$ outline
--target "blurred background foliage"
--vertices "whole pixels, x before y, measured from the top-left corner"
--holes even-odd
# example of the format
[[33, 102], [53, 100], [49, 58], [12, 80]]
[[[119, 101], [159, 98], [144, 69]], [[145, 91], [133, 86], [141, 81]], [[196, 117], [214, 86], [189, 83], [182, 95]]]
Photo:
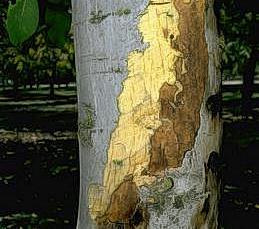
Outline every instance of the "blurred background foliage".
[[[52, 88], [54, 83], [58, 84], [64, 82], [75, 82], [73, 39], [71, 28], [71, 12], [69, 0], [47, 0], [49, 1], [38, 0], [39, 10], [39, 24], [34, 34], [25, 41], [16, 46], [11, 43], [7, 31], [6, 20], [8, 8], [8, 1], [4, 0], [0, 2], [1, 23], [0, 36], [0, 49], [1, 53], [0, 58], [0, 76], [4, 86], [11, 82], [14, 88], [14, 92], [17, 93], [17, 87], [23, 83], [24, 86], [50, 82], [49, 83]], [[258, 21], [258, 14], [245, 7], [236, 0], [223, 0], [221, 1], [216, 1], [219, 27], [220, 33], [220, 40], [222, 51], [222, 76], [224, 80], [236, 79], [240, 79], [244, 73], [245, 65], [251, 54], [252, 49], [251, 38], [251, 33], [254, 33], [253, 25], [254, 21]], [[255, 73], [259, 72], [258, 66]]]
[[[29, 19], [34, 20], [38, 19], [37, 23], [28, 24], [34, 28], [29, 28], [29, 34], [18, 35], [22, 29], [19, 23], [19, 9], [15, 8], [18, 4], [30, 3], [32, 1], [14, 0], [0, 0], [0, 7], [0, 150], [0, 228], [20, 229], [59, 228], [75, 228], [77, 213], [79, 185], [79, 171], [78, 158], [76, 96], [73, 34], [71, 30], [71, 2], [67, 0], [37, 0], [38, 7], [32, 6], [39, 12], [29, 12]], [[7, 21], [9, 11], [9, 28]], [[9, 2], [13, 7], [11, 12]]]
[[224, 36], [223, 37], [224, 47], [222, 57], [223, 79], [227, 80], [230, 79], [234, 79], [240, 77], [242, 74], [246, 60], [249, 58], [251, 52], [251, 48], [249, 44], [245, 38], [243, 40], [244, 36], [248, 36], [249, 32], [249, 22], [251, 22], [251, 13], [247, 13], [244, 18], [240, 20], [240, 16], [238, 13], [228, 12], [225, 6], [221, 11], [221, 16], [220, 20], [221, 28], [223, 28], [223, 32]]
[[[223, 80], [241, 79], [244, 73], [246, 67], [246, 63], [250, 56], [253, 48], [259, 49], [257, 43], [255, 48], [252, 40], [251, 37], [258, 36], [258, 31], [255, 31], [255, 24], [258, 23], [259, 18], [258, 9], [258, 3], [254, 2], [254, 3], [250, 0], [245, 1], [243, 0], [222, 0], [215, 3], [218, 20], [219, 29], [222, 52], [222, 76]], [[256, 73], [259, 74], [259, 69], [257, 65]]]
[[70, 1], [64, 1], [53, 0], [43, 1], [39, 1], [40, 21], [36, 30], [35, 33], [26, 40], [15, 45], [12, 44], [10, 37], [10, 31], [8, 36], [6, 20], [8, 12], [8, 1], [0, 1], [0, 12], [1, 16], [0, 20], [1, 24], [0, 31], [0, 72], [1, 84], [4, 89], [9, 86], [13, 87], [13, 97], [18, 98], [19, 94], [18, 90], [22, 85], [25, 89], [28, 85], [31, 89], [35, 84], [38, 88], [40, 84], [50, 84], [50, 97], [53, 98], [54, 94], [54, 85], [67, 84], [71, 82], [75, 82], [74, 53], [73, 39], [71, 29], [71, 16]]

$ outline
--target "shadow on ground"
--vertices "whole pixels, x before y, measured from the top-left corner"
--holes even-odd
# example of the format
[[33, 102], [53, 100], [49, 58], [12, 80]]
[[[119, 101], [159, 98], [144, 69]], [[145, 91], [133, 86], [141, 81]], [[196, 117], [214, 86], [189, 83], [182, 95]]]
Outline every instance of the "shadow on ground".
[[59, 95], [53, 100], [48, 99], [47, 90], [36, 91], [28, 90], [19, 101], [14, 101], [4, 93], [0, 97], [0, 228], [9, 229], [60, 229], [68, 229], [76, 227], [79, 190], [79, 178], [78, 145], [76, 132], [77, 128], [76, 98], [75, 89], [68, 88], [56, 90]]
[[[0, 228], [17, 229], [71, 229], [76, 227], [77, 209], [78, 205], [79, 179], [78, 145], [76, 135], [77, 117], [75, 103], [76, 99], [75, 94], [71, 96], [71, 90], [67, 94], [63, 91], [63, 96], [54, 100], [45, 100], [41, 98], [13, 102], [9, 99], [0, 99]], [[228, 229], [259, 229], [259, 122], [256, 110], [257, 101], [254, 105], [254, 115], [245, 120], [240, 116], [240, 102], [235, 94], [228, 94], [224, 98], [224, 110], [223, 114], [224, 122], [223, 150], [222, 154], [225, 165], [222, 171], [222, 197], [220, 203], [220, 214], [221, 228]]]
[[252, 102], [252, 108], [253, 108], [246, 118], [241, 116], [241, 100], [240, 91], [233, 93], [229, 92], [225, 94], [223, 103], [224, 107], [223, 114], [224, 126], [222, 152], [223, 160], [225, 164], [222, 171], [222, 194], [219, 211], [220, 213], [221, 228], [228, 229], [259, 229], [259, 114], [258, 110], [259, 104], [258, 94], [255, 93]]

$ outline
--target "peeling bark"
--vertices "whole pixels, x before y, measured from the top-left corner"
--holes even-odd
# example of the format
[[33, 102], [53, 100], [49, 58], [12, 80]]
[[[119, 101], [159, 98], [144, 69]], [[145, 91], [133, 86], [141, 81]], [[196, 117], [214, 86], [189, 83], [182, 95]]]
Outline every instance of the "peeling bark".
[[[199, 1], [195, 2], [179, 0], [175, 2], [175, 6], [179, 14], [179, 36], [171, 42], [171, 46], [183, 54], [183, 58], [178, 58], [176, 65], [176, 81], [181, 84], [182, 90], [178, 95], [176, 86], [170, 86], [166, 84], [161, 88], [160, 95], [161, 111], [160, 116], [164, 120], [162, 126], [157, 129], [152, 137], [151, 142], [152, 147], [151, 152], [152, 155], [149, 167], [152, 172], [161, 171], [167, 168], [176, 168], [181, 166], [185, 152], [192, 149], [194, 145], [196, 135], [200, 125], [200, 110], [204, 92], [205, 83], [208, 73], [208, 56], [205, 35], [204, 17], [205, 5], [204, 1]], [[176, 100], [176, 103], [172, 106], [170, 102]], [[184, 64], [185, 69], [182, 68]]]
[[[217, 220], [218, 181], [212, 170], [206, 169], [210, 152], [219, 152], [221, 129], [219, 114], [211, 114], [206, 107], [206, 102], [210, 96], [218, 92], [220, 83], [216, 28], [212, 0], [195, 1], [191, 0], [126, 0], [119, 2], [113, 0], [85, 1], [73, 1], [73, 19], [75, 34], [79, 113], [79, 123], [88, 129], [79, 132], [81, 174], [80, 203], [77, 229], [110, 228], [217, 228]], [[86, 105], [92, 109], [91, 116], [83, 110]], [[89, 119], [94, 125], [89, 126]]]

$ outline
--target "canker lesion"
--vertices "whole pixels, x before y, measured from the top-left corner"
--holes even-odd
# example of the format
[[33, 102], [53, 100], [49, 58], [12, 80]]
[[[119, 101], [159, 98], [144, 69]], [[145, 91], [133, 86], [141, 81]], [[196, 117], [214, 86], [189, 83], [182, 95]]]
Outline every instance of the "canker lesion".
[[[140, 18], [139, 29], [143, 37], [143, 41], [149, 43], [149, 47], [143, 52], [134, 51], [129, 54], [128, 59], [128, 75], [122, 86], [123, 86], [121, 94], [117, 97], [118, 107], [120, 113], [117, 125], [111, 136], [110, 143], [108, 150], [108, 159], [105, 167], [103, 183], [100, 185], [93, 185], [88, 189], [89, 209], [92, 218], [100, 225], [108, 222], [113, 223], [123, 223], [128, 224], [136, 212], [140, 203], [140, 199], [138, 195], [138, 188], [144, 185], [149, 186], [155, 182], [158, 177], [151, 175], [149, 170], [152, 153], [151, 148], [152, 137], [155, 133], [164, 123], [161, 113], [162, 106], [161, 99], [161, 90], [166, 84], [174, 88], [174, 93], [170, 102], [175, 105], [174, 109], [180, 109], [180, 95], [184, 89], [180, 78], [176, 78], [176, 62], [183, 58], [183, 54], [180, 50], [173, 48], [171, 44], [172, 40], [172, 33], [174, 42], [180, 34], [178, 29], [179, 15], [172, 1], [155, 0], [150, 3], [145, 12]], [[166, 186], [165, 189], [171, 188], [173, 184], [169, 182], [169, 187]]]

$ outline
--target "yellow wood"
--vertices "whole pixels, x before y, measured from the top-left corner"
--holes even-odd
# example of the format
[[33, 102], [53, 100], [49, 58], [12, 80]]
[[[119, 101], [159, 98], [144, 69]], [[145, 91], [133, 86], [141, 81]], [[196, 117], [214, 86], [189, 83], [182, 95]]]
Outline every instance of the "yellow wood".
[[[120, 114], [118, 120], [117, 126], [111, 136], [108, 152], [108, 158], [104, 173], [103, 185], [92, 184], [88, 191], [90, 216], [95, 219], [104, 215], [109, 205], [112, 194], [124, 180], [130, 177], [136, 183], [137, 187], [144, 185], [149, 185], [156, 179], [146, 174], [150, 158], [150, 139], [154, 132], [162, 123], [159, 116], [160, 111], [159, 92], [163, 84], [175, 85], [178, 89], [173, 100], [177, 100], [176, 95], [183, 90], [181, 82], [176, 80], [175, 64], [178, 58], [183, 58], [183, 54], [178, 50], [171, 48], [171, 42], [176, 39], [179, 34], [178, 26], [179, 24], [179, 15], [172, 1], [154, 0], [149, 4], [144, 13], [140, 16], [139, 29], [143, 37], [144, 42], [148, 43], [149, 47], [143, 52], [132, 51], [128, 58], [128, 75], [123, 84], [122, 90], [117, 100]], [[182, 74], [186, 74], [186, 69], [183, 60], [182, 69]], [[173, 107], [176, 101], [171, 101]], [[185, 0], [186, 3], [190, 2]]]

